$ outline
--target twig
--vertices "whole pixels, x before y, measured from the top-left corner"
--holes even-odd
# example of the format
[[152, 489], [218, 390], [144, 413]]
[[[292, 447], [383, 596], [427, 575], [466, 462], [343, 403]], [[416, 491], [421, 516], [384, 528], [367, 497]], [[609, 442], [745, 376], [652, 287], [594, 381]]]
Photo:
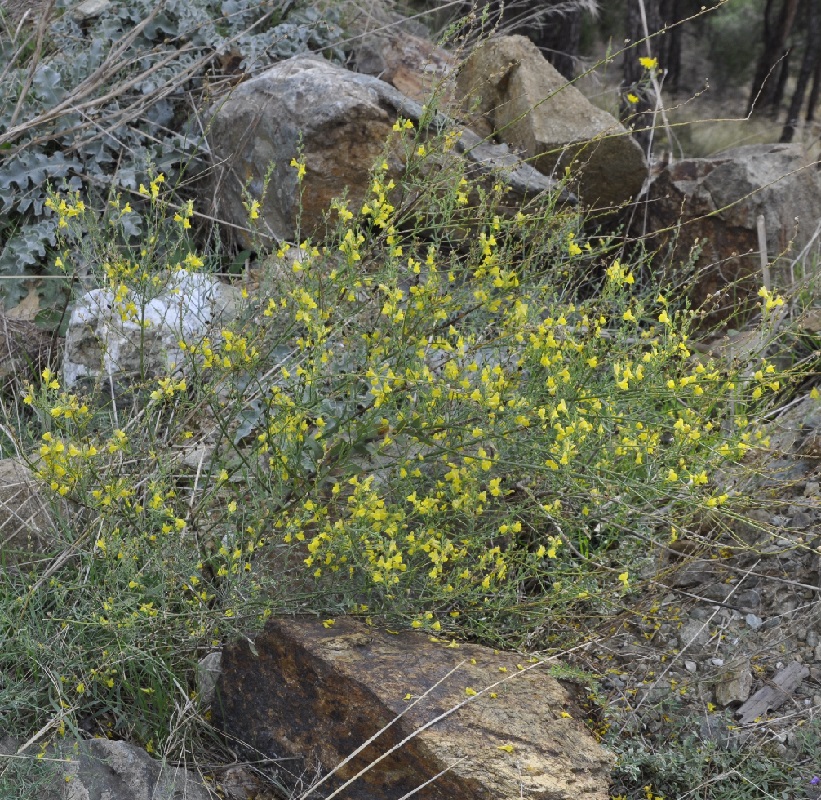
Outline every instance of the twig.
[[[665, 109], [663, 104], [661, 86], [658, 80], [655, 68], [650, 70], [650, 79], [654, 90], [656, 101], [656, 106], [654, 112], [654, 116], [659, 113], [662, 115], [662, 122], [666, 130], [670, 147], [669, 164], [672, 165], [674, 159], [673, 150], [673, 138], [672, 133]], [[650, 34], [647, 20], [646, 9], [644, 0], [638, 0], [639, 8], [648, 56], [652, 58], [652, 54], [650, 42]], [[655, 129], [655, 125], [652, 125], [650, 132], [647, 157], [649, 162], [651, 154], [653, 136]]]

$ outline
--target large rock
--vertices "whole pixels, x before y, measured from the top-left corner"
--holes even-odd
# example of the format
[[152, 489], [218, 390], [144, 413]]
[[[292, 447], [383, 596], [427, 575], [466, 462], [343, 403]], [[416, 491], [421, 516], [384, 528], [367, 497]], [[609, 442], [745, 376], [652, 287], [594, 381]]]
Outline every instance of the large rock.
[[[248, 228], [248, 199], [261, 200], [258, 234], [265, 238], [293, 241], [298, 235], [323, 235], [324, 215], [333, 199], [347, 193], [352, 210], [359, 207], [369, 190], [371, 168], [385, 152], [385, 144], [399, 115], [418, 124], [423, 115], [422, 107], [385, 82], [369, 75], [352, 73], [311, 54], [280, 63], [234, 89], [227, 99], [217, 105], [209, 131], [210, 145], [215, 164], [215, 190], [218, 217], [229, 222], [242, 246], [254, 248], [256, 243]], [[477, 155], [463, 143], [457, 146], [474, 168], [490, 179], [496, 169], [513, 187], [507, 202], [514, 205], [555, 185], [502, 146], [487, 146]], [[396, 178], [404, 165], [403, 154], [397, 150], [388, 152], [389, 175]], [[301, 188], [295, 168], [290, 165], [300, 149], [306, 169]], [[431, 127], [434, 132], [451, 123], [439, 114]], [[464, 131], [465, 142], [471, 138], [470, 131]]]
[[712, 319], [719, 319], [744, 310], [745, 305], [756, 301], [756, 292], [762, 284], [757, 226], [758, 215], [765, 216], [767, 253], [773, 264], [773, 279], [776, 285], [785, 285], [789, 282], [788, 265], [812, 238], [821, 215], [821, 181], [818, 171], [798, 144], [745, 146], [708, 159], [685, 159], [660, 168], [650, 184], [643, 213], [637, 216], [642, 227], [634, 233], [661, 231], [650, 240], [652, 248], [668, 253], [674, 270], [689, 260], [691, 252], [700, 250], [694, 266], [698, 278], [691, 295], [695, 304], [700, 305], [710, 297], [717, 307]]
[[[510, 215], [518, 210], [526, 198], [531, 198], [543, 192], [556, 190], [556, 182], [516, 156], [505, 144], [497, 144], [481, 139], [475, 132], [464, 128], [455, 148], [465, 159], [467, 163], [465, 173], [476, 182], [484, 182], [488, 190], [494, 180], [487, 180], [494, 175], [501, 175], [508, 189], [502, 200], [500, 210]], [[577, 201], [576, 195], [563, 188], [558, 201], [574, 205]]]
[[[150, 299], [130, 295], [117, 303], [112, 291], [106, 288], [92, 290], [81, 297], [73, 307], [66, 336], [63, 366], [64, 386], [70, 390], [89, 390], [97, 383], [107, 389], [112, 382], [114, 397], [120, 397], [136, 380], [172, 373], [185, 362], [179, 344], [181, 337], [188, 344], [199, 343], [219, 320], [227, 320], [236, 312], [237, 290], [208, 275], [181, 269], [170, 275], [163, 290]], [[133, 301], [147, 325], [143, 328], [137, 319], [123, 318], [122, 310], [128, 301]]]
[[[369, 765], [375, 765], [341, 792], [347, 800], [395, 800], [431, 781], [417, 796], [422, 800], [493, 800], [606, 798], [612, 758], [589, 735], [577, 717], [582, 715], [565, 689], [540, 666], [532, 666], [519, 655], [502, 653], [478, 646], [437, 641], [419, 633], [386, 634], [344, 618], [326, 628], [318, 619], [272, 619], [252, 645], [244, 641], [224, 649], [214, 713], [219, 728], [264, 756], [284, 758], [289, 771], [298, 776], [318, 765], [324, 774], [337, 767], [324, 781], [319, 796], [326, 796]], [[344, 764], [344, 760], [373, 737], [374, 741]], [[382, 761], [375, 761], [395, 747]]]
[[[210, 144], [216, 165], [217, 216], [241, 227], [248, 224], [245, 193], [257, 200], [262, 199], [260, 234], [282, 240], [294, 240], [300, 208], [300, 187], [295, 169], [289, 164], [301, 148], [306, 170], [301, 196], [303, 234], [316, 233], [329, 203], [347, 187], [354, 208], [365, 198], [372, 168], [383, 149], [398, 113], [414, 116], [396, 105], [410, 104], [392, 87], [368, 75], [355, 75], [318, 57], [308, 56], [284, 61], [232, 90], [227, 99], [218, 105], [210, 130]], [[245, 246], [253, 247], [253, 239], [240, 229], [236, 233]], [[390, 160], [394, 172], [400, 164], [394, 155]]]
[[[213, 796], [198, 777], [183, 767], [166, 764], [152, 758], [145, 750], [122, 741], [103, 739], [92, 739], [71, 745], [65, 740], [55, 747], [49, 747], [46, 751], [48, 758], [43, 760], [43, 766], [53, 768], [40, 770], [40, 780], [27, 795], [14, 794], [15, 798], [23, 796], [44, 800], [210, 800]], [[9, 736], [0, 739], [0, 755], [13, 756], [18, 754], [18, 743]], [[34, 758], [27, 750], [25, 755]]]
[[454, 56], [428, 40], [391, 28], [365, 33], [355, 38], [352, 44], [356, 71], [376, 77], [392, 85], [407, 97], [420, 103], [426, 103], [435, 91], [444, 91], [439, 99], [447, 103], [452, 97], [452, 86], [445, 87], [448, 78], [456, 70], [457, 62]]
[[562, 175], [568, 165], [576, 181], [581, 199], [586, 205], [609, 206], [633, 200], [640, 191], [648, 174], [646, 161], [640, 147], [612, 115], [594, 106], [558, 72], [551, 66], [532, 42], [523, 36], [508, 36], [489, 40], [475, 50], [461, 68], [457, 78], [457, 92], [469, 114], [474, 129], [485, 135], [494, 134], [529, 159], [537, 169], [548, 175]]
[[0, 568], [47, 557], [54, 550], [55, 536], [55, 525], [50, 506], [39, 484], [28, 468], [16, 458], [0, 459]]

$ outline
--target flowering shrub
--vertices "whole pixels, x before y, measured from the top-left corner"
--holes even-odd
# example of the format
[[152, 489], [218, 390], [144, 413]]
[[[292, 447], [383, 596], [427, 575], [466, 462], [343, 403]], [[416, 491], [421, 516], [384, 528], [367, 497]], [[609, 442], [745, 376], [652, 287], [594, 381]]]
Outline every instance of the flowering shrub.
[[[556, 195], [537, 198], [515, 213], [505, 211], [504, 175], [493, 186], [480, 185], [451, 154], [455, 134], [427, 138], [401, 119], [393, 130], [409, 161], [405, 175], [389, 176], [387, 162], [376, 165], [369, 195], [360, 206], [338, 199], [329, 210], [327, 240], [285, 243], [262, 264], [259, 289], [244, 292], [244, 310], [233, 322], [198, 340], [180, 339], [185, 369], [156, 377], [145, 370], [135, 378], [145, 403], [131, 412], [113, 409], [105, 397], [68, 394], [51, 371], [25, 394], [40, 447], [31, 463], [47, 489], [80, 509], [65, 530], [71, 557], [47, 577], [22, 578], [10, 588], [20, 611], [45, 636], [58, 638], [48, 671], [35, 660], [20, 673], [62, 708], [61, 724], [76, 724], [90, 716], [105, 730], [126, 726], [136, 739], [156, 745], [188, 691], [182, 676], [198, 652], [280, 610], [312, 609], [326, 616], [344, 612], [391, 618], [428, 631], [517, 644], [551, 615], [580, 603], [603, 608], [632, 589], [645, 550], [631, 535], [672, 537], [692, 515], [732, 505], [734, 499], [714, 481], [715, 473], [767, 444], [756, 413], [784, 381], [764, 359], [749, 373], [692, 355], [687, 336], [698, 314], [680, 306], [662, 287], [645, 285], [610, 240], [586, 240], [578, 211], [556, 206]], [[151, 226], [137, 251], [118, 245], [116, 233], [130, 209], [114, 197], [97, 235], [99, 282], [111, 288], [121, 318], [148, 325], [143, 308], [173, 269], [206, 269], [188, 236], [193, 207], [171, 207], [159, 174], [141, 192], [151, 207]], [[71, 271], [72, 249], [96, 224], [76, 197], [51, 198], [62, 239], [57, 267]], [[42, 724], [41, 713], [20, 706], [13, 712]], [[780, 300], [766, 293], [764, 319]], [[260, 203], [247, 199], [252, 225]], [[302, 181], [305, 161], [291, 163]]]

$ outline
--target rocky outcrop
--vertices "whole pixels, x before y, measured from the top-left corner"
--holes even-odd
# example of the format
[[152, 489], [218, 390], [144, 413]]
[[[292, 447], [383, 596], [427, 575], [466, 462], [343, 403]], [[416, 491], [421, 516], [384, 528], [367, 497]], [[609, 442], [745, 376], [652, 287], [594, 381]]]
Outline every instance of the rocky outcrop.
[[784, 285], [790, 280], [787, 271], [790, 262], [812, 238], [821, 215], [821, 180], [815, 165], [809, 162], [800, 145], [750, 145], [707, 159], [686, 159], [661, 167], [650, 183], [646, 198], [646, 206], [636, 218], [640, 226], [634, 233], [649, 232], [652, 249], [668, 250], [673, 271], [688, 263], [692, 253], [698, 253], [693, 266], [697, 278], [690, 295], [697, 306], [710, 299], [716, 310], [710, 321], [742, 311], [762, 284], [757, 223], [758, 215], [764, 215], [768, 258], [773, 262], [773, 279], [776, 285]]
[[392, 635], [344, 618], [333, 622], [301, 618], [271, 620], [251, 646], [245, 640], [225, 649], [213, 712], [219, 728], [264, 756], [284, 758], [295, 775], [318, 766], [322, 772], [322, 797], [349, 782], [342, 795], [349, 800], [394, 800], [425, 785], [416, 795], [422, 800], [489, 800], [606, 798], [612, 758], [590, 737], [568, 692], [539, 665], [526, 662], [523, 657], [478, 646], [444, 642], [419, 633]]
[[[399, 115], [418, 124], [423, 115], [422, 107], [382, 80], [340, 68], [317, 56], [303, 56], [281, 63], [236, 88], [216, 109], [210, 130], [210, 145], [215, 164], [215, 193], [218, 217], [230, 223], [243, 247], [255, 248], [258, 243], [248, 229], [248, 205], [252, 199], [261, 203], [257, 233], [265, 240], [294, 240], [297, 236], [324, 235], [324, 217], [333, 199], [347, 194], [351, 208], [359, 208], [369, 189], [371, 168], [383, 154], [394, 124]], [[477, 174], [495, 182], [497, 170], [511, 189], [506, 201], [512, 207], [556, 184], [519, 159], [504, 146], [483, 143], [469, 131], [464, 131], [458, 148]], [[388, 174], [396, 178], [404, 164], [404, 154], [397, 149], [387, 152]], [[300, 152], [305, 171], [301, 185], [291, 162]], [[433, 133], [450, 123], [445, 117], [437, 115], [432, 126]]]
[[490, 40], [475, 50], [461, 68], [457, 78], [457, 94], [468, 113], [471, 128], [486, 136], [493, 134], [523, 156], [544, 174], [561, 176], [568, 166], [582, 201], [589, 206], [609, 207], [633, 200], [641, 189], [647, 174], [647, 165], [640, 147], [613, 116], [594, 106], [547, 62], [533, 43], [523, 36], [509, 36]]
[[[68, 390], [87, 389], [102, 380], [104, 386], [113, 386], [114, 397], [120, 397], [135, 379], [169, 374], [183, 364], [183, 354], [179, 346], [180, 339], [190, 344], [198, 343], [218, 320], [226, 320], [236, 313], [237, 290], [205, 274], [181, 269], [169, 276], [161, 292], [149, 299], [131, 295], [117, 300], [110, 289], [95, 289], [83, 295], [73, 307], [66, 336], [63, 366], [64, 385]], [[135, 312], [128, 312], [129, 301], [134, 303]]]

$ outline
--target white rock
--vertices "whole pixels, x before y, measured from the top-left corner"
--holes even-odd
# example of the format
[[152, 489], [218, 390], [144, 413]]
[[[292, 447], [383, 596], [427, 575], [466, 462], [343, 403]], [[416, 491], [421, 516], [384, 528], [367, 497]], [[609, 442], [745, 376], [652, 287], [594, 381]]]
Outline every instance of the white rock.
[[63, 383], [71, 391], [83, 383], [93, 383], [98, 380], [120, 384], [139, 377], [172, 373], [183, 365], [183, 354], [179, 346], [180, 339], [192, 344], [202, 340], [215, 320], [233, 314], [233, 289], [209, 275], [181, 269], [172, 274], [161, 293], [147, 301], [132, 295], [140, 316], [147, 324], [144, 329], [138, 321], [123, 320], [120, 309], [114, 307], [114, 293], [109, 289], [95, 289], [80, 298], [72, 311], [67, 332], [63, 368]]

